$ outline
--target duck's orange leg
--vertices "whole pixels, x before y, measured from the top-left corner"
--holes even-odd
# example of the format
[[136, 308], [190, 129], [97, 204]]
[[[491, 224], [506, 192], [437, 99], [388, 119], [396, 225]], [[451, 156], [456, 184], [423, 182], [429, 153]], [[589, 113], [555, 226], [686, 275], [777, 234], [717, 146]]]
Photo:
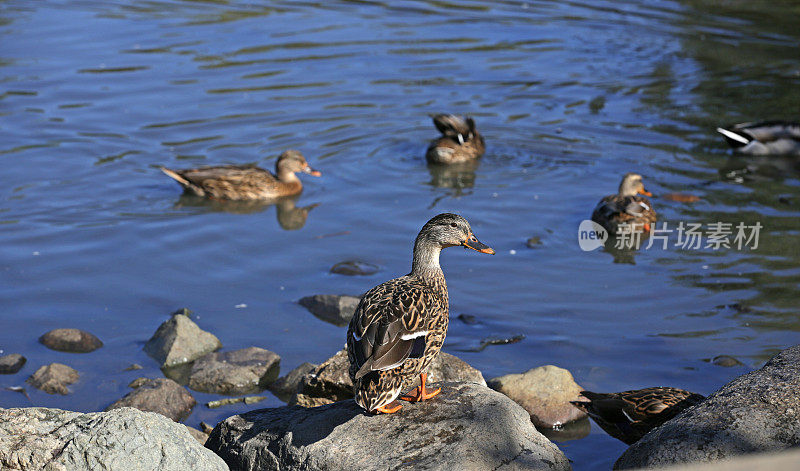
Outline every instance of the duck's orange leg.
[[379, 407], [374, 410], [382, 413], [389, 414], [395, 413], [402, 409], [403, 406], [396, 401], [392, 401], [394, 402]]
[[420, 378], [420, 386], [409, 392], [409, 394], [401, 396], [400, 399], [413, 402], [417, 402], [429, 399], [437, 395], [441, 392], [441, 388], [437, 388], [436, 390], [427, 390], [425, 386], [427, 375], [426, 373], [421, 373]]

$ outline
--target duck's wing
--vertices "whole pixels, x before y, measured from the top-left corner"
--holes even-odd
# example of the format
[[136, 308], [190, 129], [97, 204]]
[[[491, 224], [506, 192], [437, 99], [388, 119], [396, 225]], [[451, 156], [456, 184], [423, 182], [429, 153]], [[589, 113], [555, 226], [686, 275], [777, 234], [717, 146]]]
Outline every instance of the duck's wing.
[[[453, 138], [458, 140], [460, 144], [463, 144], [466, 139], [471, 135], [471, 127], [468, 121], [459, 116], [451, 114], [437, 114], [432, 117], [434, 123], [437, 129], [445, 136]], [[471, 125], [474, 127], [474, 120]]]
[[382, 284], [369, 291], [361, 300], [350, 323], [347, 338], [347, 345], [351, 363], [351, 372], [356, 380], [372, 371], [387, 370], [400, 366], [409, 357], [416, 358], [421, 357], [424, 352], [427, 320], [434, 310], [442, 309], [439, 300], [428, 287], [407, 277], [401, 277]]
[[784, 121], [763, 121], [757, 122], [741, 123], [731, 126], [717, 128], [717, 131], [723, 135], [730, 146], [736, 148], [744, 147], [755, 140], [764, 143], [774, 142], [783, 139], [800, 141], [800, 123]]
[[239, 182], [246, 182], [254, 178], [270, 180], [276, 180], [273, 174], [268, 171], [252, 165], [243, 165], [241, 166], [231, 165], [225, 166], [203, 167], [194, 169], [190, 169], [177, 172], [185, 179], [199, 186], [203, 186], [205, 182], [225, 180], [232, 183]]

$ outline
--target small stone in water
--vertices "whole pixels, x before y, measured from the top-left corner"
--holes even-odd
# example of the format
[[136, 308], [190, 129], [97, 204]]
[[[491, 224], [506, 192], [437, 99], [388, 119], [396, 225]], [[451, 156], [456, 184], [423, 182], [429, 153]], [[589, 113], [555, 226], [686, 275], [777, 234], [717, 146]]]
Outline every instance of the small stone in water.
[[102, 341], [92, 334], [78, 329], [55, 329], [46, 333], [40, 337], [39, 341], [47, 347], [53, 350], [76, 353], [86, 353], [91, 352], [103, 346]]
[[135, 363], [133, 364], [132, 364], [123, 370], [124, 371], [130, 371], [143, 369], [144, 368], [140, 365]]
[[473, 325], [478, 323], [476, 316], [468, 314], [462, 314], [459, 314], [457, 318], [463, 322], [468, 325]]
[[335, 264], [329, 271], [333, 273], [350, 276], [368, 276], [374, 274], [379, 270], [378, 266], [366, 262], [351, 260]]
[[740, 366], [744, 364], [735, 358], [728, 355], [720, 355], [715, 357], [711, 360], [712, 364], [719, 366], [726, 367], [731, 367]]
[[532, 236], [534, 237], [530, 237], [527, 241], [527, 247], [530, 248], [536, 248], [541, 245], [541, 241], [540, 237], [536, 236]]
[[0, 357], [0, 374], [13, 374], [18, 372], [24, 365], [27, 361], [25, 357], [19, 354], [9, 354]]

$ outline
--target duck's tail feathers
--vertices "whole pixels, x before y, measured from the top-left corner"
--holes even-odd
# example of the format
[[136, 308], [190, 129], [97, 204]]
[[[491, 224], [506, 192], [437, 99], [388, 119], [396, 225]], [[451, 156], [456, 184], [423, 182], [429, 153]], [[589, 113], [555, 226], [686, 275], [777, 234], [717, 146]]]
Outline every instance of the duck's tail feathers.
[[752, 139], [741, 133], [740, 133], [719, 127], [716, 130], [724, 136], [729, 145], [733, 147], [741, 147], [746, 145], [750, 143]]
[[202, 197], [205, 193], [203, 189], [198, 186], [182, 176], [175, 171], [168, 168], [161, 166], [163, 167], [159, 167], [161, 171], [179, 183], [186, 191], [194, 193]]

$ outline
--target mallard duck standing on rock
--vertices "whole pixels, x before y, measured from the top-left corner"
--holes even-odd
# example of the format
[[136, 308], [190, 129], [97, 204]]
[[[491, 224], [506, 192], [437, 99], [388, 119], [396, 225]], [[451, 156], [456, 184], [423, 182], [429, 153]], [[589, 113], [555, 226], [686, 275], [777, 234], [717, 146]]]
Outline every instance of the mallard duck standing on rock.
[[478, 241], [466, 220], [458, 214], [443, 213], [429, 220], [420, 231], [414, 244], [412, 268], [409, 274], [383, 283], [371, 289], [363, 296], [350, 322], [347, 334], [347, 348], [350, 365], [349, 373], [354, 385], [355, 401], [368, 412], [394, 413], [402, 408], [395, 401], [404, 389], [420, 374], [420, 385], [402, 399], [410, 401], [422, 401], [435, 396], [441, 389], [427, 390], [425, 370], [438, 354], [444, 341], [449, 320], [449, 300], [445, 278], [439, 263], [440, 250], [448, 247], [461, 246], [483, 253], [494, 254], [494, 250]]
[[161, 167], [162, 171], [175, 180], [183, 187], [185, 192], [205, 197], [228, 200], [247, 200], [270, 199], [299, 194], [302, 190], [302, 183], [295, 173], [302, 172], [314, 176], [320, 176], [321, 172], [312, 169], [298, 150], [287, 150], [280, 155], [276, 163], [276, 174], [253, 165], [235, 166], [234, 165], [201, 167], [196, 169], [176, 170]]
[[610, 435], [630, 445], [634, 443], [652, 429], [659, 426], [674, 417], [687, 408], [697, 404], [706, 398], [702, 395], [676, 388], [668, 387], [652, 387], [638, 390], [633, 390], [615, 393], [597, 393], [586, 391], [579, 393], [589, 401], [570, 401], [573, 405], [584, 411], [604, 430]]
[[800, 123], [783, 121], [764, 121], [755, 123], [741, 123], [726, 128], [718, 127], [717, 131], [722, 134], [729, 145], [738, 153], [752, 155], [800, 155]]
[[449, 164], [466, 162], [474, 160], [481, 156], [485, 151], [484, 139], [476, 130], [474, 118], [468, 117], [464, 118], [460, 116], [449, 114], [438, 114], [433, 116], [433, 120], [436, 127], [441, 133], [441, 137], [431, 142], [426, 153], [426, 158], [429, 163], [442, 164]]
[[650, 201], [645, 197], [640, 195], [653, 196], [645, 188], [642, 182], [642, 176], [635, 173], [627, 173], [623, 178], [617, 194], [606, 196], [598, 203], [593, 212], [591, 219], [602, 226], [612, 234], [621, 232], [620, 225], [627, 224], [627, 231], [643, 232], [650, 233], [651, 225], [656, 222], [656, 214]]

